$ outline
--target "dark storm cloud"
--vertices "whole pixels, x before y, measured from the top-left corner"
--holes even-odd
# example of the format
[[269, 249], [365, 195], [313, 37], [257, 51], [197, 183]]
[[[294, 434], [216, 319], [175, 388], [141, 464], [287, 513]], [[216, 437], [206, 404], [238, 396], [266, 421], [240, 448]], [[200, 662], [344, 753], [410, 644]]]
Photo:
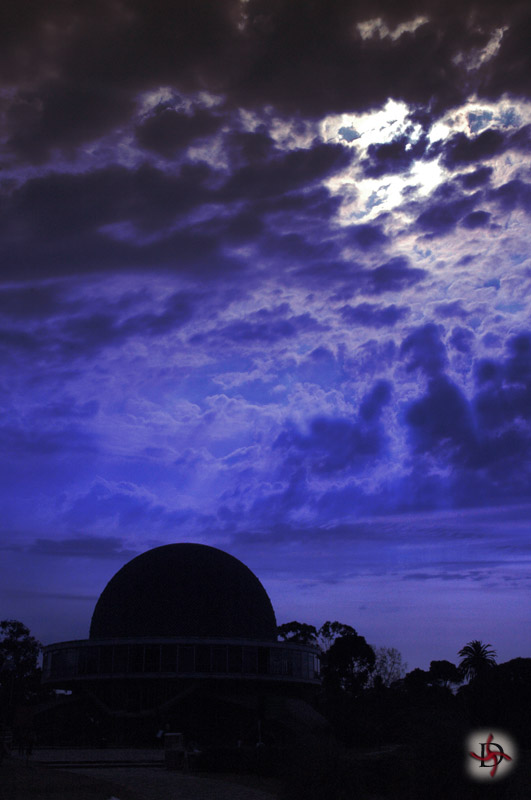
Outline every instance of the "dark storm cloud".
[[482, 427], [489, 431], [498, 428], [504, 429], [509, 423], [516, 424], [519, 419], [528, 423], [531, 419], [531, 333], [522, 333], [509, 340], [507, 360], [501, 361], [482, 359], [476, 364], [476, 382], [478, 391], [474, 399], [475, 410]]
[[519, 179], [514, 179], [495, 189], [491, 189], [488, 193], [488, 197], [498, 203], [504, 211], [511, 211], [519, 207], [528, 213], [531, 213], [531, 184], [525, 182]]
[[[194, 523], [206, 526], [213, 525], [213, 518], [206, 514], [186, 508], [174, 510], [159, 502], [135, 485], [124, 482], [116, 484], [108, 484], [102, 481], [96, 481], [88, 491], [74, 498], [66, 500], [60, 516], [62, 523], [77, 529], [87, 526], [88, 519], [93, 527], [109, 530], [111, 526], [120, 531], [137, 531], [141, 533], [148, 531], [156, 531], [161, 533], [172, 532], [188, 524]], [[97, 543], [102, 537], [92, 536], [89, 538]]]
[[285, 303], [280, 306], [271, 310], [263, 308], [246, 318], [240, 318], [228, 324], [204, 333], [194, 335], [190, 341], [196, 345], [208, 341], [212, 344], [219, 342], [228, 341], [250, 344], [271, 344], [286, 338], [292, 338], [308, 332], [315, 332], [328, 330], [328, 326], [322, 325], [308, 313], [297, 315], [292, 315], [289, 304]]
[[378, 328], [395, 325], [399, 321], [407, 316], [409, 312], [409, 308], [405, 307], [398, 307], [394, 304], [387, 306], [379, 306], [374, 304], [362, 303], [354, 307], [347, 305], [339, 309], [342, 318], [346, 323], [368, 327]]
[[124, 547], [124, 541], [117, 537], [102, 537], [87, 535], [78, 536], [64, 539], [37, 538], [29, 549], [30, 553], [41, 555], [59, 557], [99, 558], [132, 558], [137, 552]]
[[[349, 163], [351, 156], [342, 146], [316, 143], [311, 147], [273, 155], [262, 163], [243, 165], [226, 178], [201, 162], [184, 162], [177, 172], [165, 173], [147, 164], [134, 169], [114, 166], [78, 174], [55, 173], [32, 179], [4, 194], [0, 207], [0, 231], [3, 235], [0, 251], [5, 275], [55, 275], [137, 268], [168, 269], [201, 273], [212, 278], [225, 276], [244, 267], [244, 261], [229, 252], [235, 243], [252, 240], [263, 231], [261, 246], [266, 257], [270, 254], [279, 261], [292, 255], [301, 260], [329, 257], [337, 248], [335, 244], [317, 241], [317, 231], [323, 237], [331, 214], [336, 210], [339, 200], [333, 199], [319, 184], [323, 179]], [[362, 248], [372, 247], [386, 240], [379, 227], [357, 226], [355, 237]], [[191, 222], [189, 215], [205, 209], [202, 220]], [[265, 219], [274, 227], [266, 234]], [[211, 210], [217, 205], [220, 214]]]
[[0, 446], [5, 457], [15, 461], [31, 458], [40, 458], [44, 459], [67, 454], [71, 459], [76, 456], [85, 457], [95, 454], [98, 450], [99, 443], [94, 435], [77, 425], [66, 425], [60, 429], [55, 430], [42, 430], [41, 420], [34, 420], [25, 424], [8, 420], [0, 428]]
[[[411, 358], [409, 368], [420, 367], [429, 377], [426, 393], [406, 407], [404, 415], [410, 446], [416, 454], [434, 457], [441, 466], [452, 467], [448, 478], [430, 478], [433, 485], [426, 497], [449, 496], [456, 505], [487, 504], [497, 498], [512, 502], [527, 495], [526, 487], [531, 471], [531, 334], [523, 333], [513, 337], [507, 343], [507, 357], [498, 361], [482, 359], [475, 364], [476, 389], [471, 401], [443, 371], [447, 363], [446, 350], [440, 336], [441, 330], [432, 325], [427, 325], [411, 334], [402, 344], [402, 352]], [[469, 351], [473, 334], [465, 329], [455, 328], [450, 338], [450, 344], [463, 352]], [[417, 491], [426, 482], [418, 473], [415, 477]]]
[[163, 309], [160, 313], [145, 313], [132, 316], [126, 319], [121, 325], [121, 332], [127, 336], [135, 335], [152, 336], [164, 335], [182, 326], [192, 318], [197, 307], [201, 302], [202, 295], [184, 292], [176, 292], [165, 301]]
[[423, 280], [427, 273], [422, 269], [410, 267], [407, 258], [401, 256], [397, 256], [392, 258], [387, 262], [372, 270], [366, 274], [366, 293], [379, 295], [388, 292], [397, 292], [402, 291], [414, 285]]
[[[383, 103], [391, 95], [414, 104], [434, 105], [440, 108], [458, 103], [471, 92], [470, 84], [482, 80], [486, 91], [489, 84], [490, 72], [481, 71], [480, 75], [469, 74], [463, 79], [466, 67], [459, 63], [458, 54], [473, 55], [488, 43], [492, 31], [510, 20], [514, 7], [474, 3], [402, 3], [380, 2], [375, 4], [327, 3], [270, 3], [258, 0], [247, 5], [248, 28], [254, 57], [246, 82], [242, 82], [239, 94], [241, 99], [267, 97], [270, 102], [291, 112], [297, 109], [318, 115], [324, 107], [330, 111], [357, 110]], [[413, 33], [406, 33], [394, 40], [374, 36], [362, 41], [356, 30], [356, 23], [380, 17], [390, 29], [423, 13], [430, 19]], [[520, 47], [523, 64], [529, 61]], [[527, 92], [522, 81], [519, 91]], [[520, 62], [519, 67], [523, 76], [523, 66]]]
[[44, 318], [52, 316], [79, 308], [79, 303], [66, 302], [63, 297], [63, 292], [59, 286], [34, 286], [11, 288], [0, 288], [0, 315], [16, 320], [24, 321], [39, 318]]
[[[191, 320], [204, 303], [203, 293], [179, 291], [172, 294], [160, 303], [158, 310], [142, 311], [134, 310], [138, 303], [145, 304], [147, 297], [142, 293], [122, 297], [118, 302], [113, 302], [104, 297], [95, 298], [93, 302], [63, 299], [60, 291], [50, 291], [36, 287], [25, 290], [10, 290], [0, 291], [0, 313], [11, 319], [13, 327], [0, 329], [0, 349], [5, 352], [6, 357], [20, 355], [37, 356], [59, 363], [66, 359], [81, 359], [94, 356], [106, 347], [119, 346], [131, 338], [148, 338], [166, 335], [177, 330]], [[15, 323], [28, 325], [35, 322], [32, 332], [14, 327]], [[76, 409], [72, 405], [72, 417]]]
[[287, 193], [323, 180], [349, 164], [353, 155], [341, 145], [314, 142], [310, 148], [298, 149], [285, 153], [277, 154], [272, 158], [248, 164], [235, 171], [220, 192], [220, 199], [227, 201], [243, 198], [253, 201]]
[[489, 182], [493, 172], [493, 168], [491, 167], [483, 166], [471, 172], [458, 175], [457, 178], [461, 184], [465, 189], [472, 190], [481, 187]]
[[[515, 96], [529, 96], [530, 87], [529, 82], [529, 75], [531, 70], [529, 43], [531, 35], [531, 12], [529, 6], [526, 2], [516, 2], [512, 5], [507, 7], [507, 29], [504, 33], [499, 49], [490, 63], [486, 64], [481, 73], [480, 95], [493, 99], [499, 97], [505, 92]], [[489, 7], [493, 9], [496, 4], [494, 3]]]
[[382, 144], [370, 144], [367, 151], [367, 158], [360, 163], [366, 178], [378, 178], [388, 174], [399, 174], [408, 170], [413, 162], [422, 158], [427, 148], [428, 141], [427, 137], [423, 136], [413, 143], [407, 135], [403, 135], [390, 142]]
[[435, 311], [437, 316], [444, 319], [455, 317], [465, 319], [469, 316], [469, 312], [463, 308], [460, 300], [443, 303], [435, 305]]
[[81, 83], [69, 83], [59, 80], [44, 83], [35, 91], [20, 92], [6, 113], [7, 148], [19, 159], [34, 164], [45, 162], [54, 148], [69, 151], [86, 142], [94, 140], [122, 122], [134, 111], [133, 97], [115, 88], [107, 87], [92, 88]]
[[78, 358], [92, 355], [105, 347], [119, 345], [132, 337], [147, 337], [162, 336], [178, 329], [191, 319], [201, 302], [201, 295], [185, 292], [176, 292], [164, 301], [160, 312], [138, 313], [119, 319], [111, 309], [107, 312], [95, 312], [91, 314], [74, 316], [57, 326], [54, 337], [49, 342], [49, 348], [67, 356]]
[[360, 404], [358, 418], [353, 420], [327, 417], [316, 417], [309, 421], [309, 430], [306, 435], [293, 426], [288, 427], [276, 440], [273, 447], [285, 452], [285, 466], [292, 470], [298, 471], [303, 465], [316, 474], [328, 475], [345, 470], [358, 471], [385, 452], [387, 441], [384, 430], [380, 424], [380, 417], [383, 407], [389, 403], [392, 389], [387, 381], [378, 381]]
[[450, 185], [444, 184], [435, 191], [428, 202], [427, 206], [417, 218], [416, 223], [417, 228], [429, 237], [443, 236], [453, 231], [460, 220], [471, 213], [480, 200], [481, 196], [479, 192], [472, 195], [461, 195]]
[[468, 328], [464, 328], [460, 326], [457, 326], [453, 328], [449, 341], [450, 345], [460, 352], [463, 353], [471, 353], [473, 343], [475, 338], [473, 331]]
[[[465, 451], [473, 445], [472, 430], [472, 416], [467, 401], [457, 386], [444, 375], [430, 378], [427, 394], [410, 405], [405, 416], [406, 423], [409, 427], [410, 440], [413, 448], [417, 453], [438, 452], [442, 447], [444, 456], [450, 463], [456, 458], [462, 461], [465, 457]], [[455, 456], [455, 451], [459, 451], [459, 455]]]
[[205, 184], [212, 172], [205, 164], [184, 165], [177, 175], [169, 175], [147, 166], [134, 170], [113, 167], [80, 174], [52, 174], [30, 180], [2, 198], [0, 210], [1, 254], [4, 275], [40, 276], [102, 271], [109, 268], [130, 269], [141, 266], [157, 265], [187, 269], [192, 265], [208, 272], [223, 265], [230, 269], [230, 260], [218, 252], [218, 242], [206, 232], [202, 237], [192, 229], [167, 234], [164, 229], [210, 196]]
[[135, 131], [137, 140], [141, 147], [148, 149], [168, 158], [173, 156], [186, 147], [195, 139], [211, 135], [219, 129], [223, 122], [223, 118], [204, 109], [198, 109], [191, 113], [177, 111], [165, 104], [160, 104], [152, 113]]
[[[123, 3], [85, 2], [52, 2], [44, 4], [27, 3], [23, 10], [1, 9], [0, 67], [6, 87], [18, 77], [21, 89], [7, 96], [8, 141], [14, 153], [33, 161], [43, 160], [55, 147], [66, 150], [107, 133], [128, 119], [134, 93], [169, 85], [184, 93], [207, 91], [226, 96], [225, 107], [276, 108], [281, 114], [319, 117], [329, 112], [360, 111], [381, 105], [391, 96], [414, 106], [426, 106], [430, 117], [464, 101], [475, 91], [489, 98], [507, 92], [519, 97], [529, 95], [529, 11], [520, 0], [502, 4], [479, 2], [412, 2], [396, 4], [390, 0], [369, 3], [289, 2], [209, 0], [193, 5], [180, 2], [129, 0]], [[196, 135], [212, 132], [213, 121], [194, 111], [189, 122], [170, 113], [153, 122], [144, 121], [138, 128], [143, 143], [158, 152], [169, 153], [178, 139], [183, 145]], [[422, 14], [427, 19], [414, 30], [392, 38], [382, 33], [362, 38], [356, 25], [379, 17], [389, 30]], [[399, 141], [394, 151], [374, 153], [376, 175], [383, 169], [394, 171], [406, 157]], [[467, 69], [501, 26], [507, 26], [496, 54], [475, 68]]]
[[28, 353], [36, 352], [42, 349], [43, 343], [38, 334], [31, 334], [21, 330], [4, 329], [0, 329], [0, 348], [5, 352], [6, 358], [11, 352], [22, 351]]
[[[531, 144], [531, 126], [528, 125], [515, 132], [508, 132], [493, 128], [488, 129], [473, 137], [468, 137], [464, 132], [459, 132], [453, 135], [438, 146], [442, 153], [442, 161], [447, 168], [454, 169], [468, 163], [473, 163], [496, 157], [512, 149], [523, 151], [528, 151]], [[468, 178], [468, 188], [470, 188], [470, 178]], [[467, 181], [462, 179], [466, 186]]]
[[475, 230], [473, 229], [484, 227], [488, 225], [491, 217], [491, 213], [481, 210], [472, 212], [462, 219], [460, 224], [464, 227], [470, 230]]
[[176, 173], [165, 173], [147, 165], [131, 170], [124, 167], [114, 166], [78, 174], [54, 173], [31, 179], [2, 198], [0, 228], [7, 243], [22, 241], [32, 244], [38, 243], [45, 246], [47, 242], [69, 242], [88, 233], [96, 235], [103, 226], [128, 222], [140, 233], [147, 234], [164, 228], [178, 216], [211, 199], [211, 194], [206, 184], [214, 173], [205, 163], [187, 163]]
[[[329, 291], [333, 286], [335, 290], [331, 297], [333, 301], [343, 302], [358, 294], [369, 295], [381, 295], [391, 292], [401, 292], [418, 284], [428, 275], [427, 271], [417, 267], [411, 267], [408, 259], [403, 256], [396, 256], [374, 268], [367, 268], [357, 261], [334, 256], [337, 251], [337, 243], [331, 242], [325, 239], [326, 259], [310, 260], [310, 254], [320, 256], [319, 248], [312, 252], [311, 245], [308, 249], [309, 256], [307, 264], [293, 273], [296, 278], [304, 281], [306, 285], [314, 286], [316, 290]], [[388, 312], [390, 320], [392, 314]]]
[[176, 292], [164, 302], [160, 313], [155, 312], [134, 314], [119, 322], [113, 314], [94, 314], [90, 316], [71, 318], [62, 328], [63, 347], [69, 347], [77, 352], [84, 350], [89, 351], [105, 345], [117, 344], [132, 336], [156, 336], [163, 335], [179, 328], [193, 316], [195, 304], [200, 302], [200, 296], [185, 292]]
[[[236, 12], [235, 3], [205, 2], [192, 13], [179, 2], [129, 2], [112, 4], [97, 2], [51, 2], [46, 5], [31, 3], [14, 14], [3, 8], [0, 27], [2, 31], [1, 60], [2, 72], [8, 84], [15, 74], [24, 83], [35, 86], [32, 91], [22, 90], [13, 100], [14, 109], [31, 101], [35, 108], [29, 109], [30, 125], [21, 109], [18, 130], [11, 133], [13, 143], [31, 155], [43, 147], [69, 146], [106, 132], [116, 125], [136, 91], [178, 82], [184, 90], [204, 88], [210, 83], [212, 89], [220, 73], [219, 64], [228, 65], [236, 31], [234, 24]], [[45, 79], [50, 74], [56, 76], [53, 81]], [[44, 142], [41, 147], [38, 141], [39, 134]]]
[[[288, 233], [281, 235], [270, 232], [264, 236], [260, 244], [261, 255], [265, 257], [271, 257], [280, 263], [295, 264], [307, 264], [322, 259], [333, 257], [338, 254], [338, 247], [336, 243], [329, 240], [315, 241], [315, 229], [312, 233], [305, 235], [294, 233]], [[326, 229], [323, 224], [324, 230], [320, 228], [318, 232], [326, 235]]]
[[381, 247], [388, 241], [388, 237], [384, 233], [380, 225], [361, 224], [361, 225], [350, 226], [343, 231], [347, 244], [353, 244], [363, 250], [370, 250]]

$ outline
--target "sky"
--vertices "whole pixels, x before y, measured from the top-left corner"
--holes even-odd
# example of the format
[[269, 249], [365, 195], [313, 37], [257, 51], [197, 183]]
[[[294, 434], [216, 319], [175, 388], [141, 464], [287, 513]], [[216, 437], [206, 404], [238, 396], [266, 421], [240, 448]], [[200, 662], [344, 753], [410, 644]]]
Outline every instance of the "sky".
[[480, 0], [198, 0], [48, 0], [27, 0], [0, 8], [0, 354], [1, 358], [0, 617], [21, 619], [43, 643], [86, 637], [95, 601], [112, 575], [133, 556], [159, 545], [187, 540], [216, 546], [238, 557], [257, 574], [271, 597], [279, 624], [294, 619], [319, 626], [327, 619], [349, 623], [374, 646], [397, 647], [411, 670], [438, 658], [458, 662], [457, 651], [472, 638], [491, 643], [501, 661], [530, 654], [531, 366], [530, 6], [527, 2]]

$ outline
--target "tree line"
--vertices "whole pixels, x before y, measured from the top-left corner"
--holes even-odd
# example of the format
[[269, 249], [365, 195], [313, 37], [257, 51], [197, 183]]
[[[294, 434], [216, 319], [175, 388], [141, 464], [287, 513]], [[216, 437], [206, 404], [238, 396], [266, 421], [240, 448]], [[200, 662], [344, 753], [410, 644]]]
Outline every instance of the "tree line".
[[476, 639], [468, 643], [458, 652], [461, 660], [457, 665], [447, 660], [432, 660], [428, 671], [417, 668], [406, 674], [407, 666], [397, 648], [371, 646], [352, 626], [336, 621], [327, 621], [318, 629], [313, 625], [293, 621], [277, 627], [278, 639], [286, 641], [315, 645], [320, 649], [323, 683], [345, 691], [351, 694], [356, 694], [365, 689], [381, 686], [388, 688], [397, 681], [405, 680], [411, 684], [429, 684], [448, 687], [470, 681], [485, 675], [491, 667], [496, 666], [496, 653], [490, 644], [485, 644]]

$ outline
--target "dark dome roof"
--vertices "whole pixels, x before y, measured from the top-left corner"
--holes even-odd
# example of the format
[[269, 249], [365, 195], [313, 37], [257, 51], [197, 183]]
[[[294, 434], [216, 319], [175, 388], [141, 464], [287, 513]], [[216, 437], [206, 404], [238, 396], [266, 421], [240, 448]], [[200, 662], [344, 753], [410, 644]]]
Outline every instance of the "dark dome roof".
[[109, 582], [97, 602], [90, 627], [90, 638], [154, 637], [159, 636], [250, 638], [255, 639], [276, 640], [276, 620], [269, 597], [257, 577], [238, 559], [216, 548], [200, 544], [180, 543], [158, 547], [138, 556], [123, 566]]

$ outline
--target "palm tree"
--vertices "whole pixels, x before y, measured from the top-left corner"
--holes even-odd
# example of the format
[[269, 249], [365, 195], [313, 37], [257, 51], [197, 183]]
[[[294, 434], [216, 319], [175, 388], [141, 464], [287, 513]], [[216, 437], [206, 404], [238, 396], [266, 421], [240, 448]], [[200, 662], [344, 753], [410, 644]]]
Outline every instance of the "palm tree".
[[464, 677], [473, 680], [484, 673], [491, 668], [496, 665], [495, 657], [497, 652], [492, 649], [491, 644], [483, 644], [480, 640], [475, 640], [468, 643], [457, 653], [462, 659], [458, 666]]

